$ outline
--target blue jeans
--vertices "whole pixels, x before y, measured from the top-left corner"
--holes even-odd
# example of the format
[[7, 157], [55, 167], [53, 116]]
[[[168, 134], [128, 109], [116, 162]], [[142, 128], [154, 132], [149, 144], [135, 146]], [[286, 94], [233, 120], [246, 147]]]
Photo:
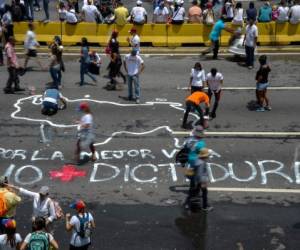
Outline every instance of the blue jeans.
[[49, 0], [43, 0], [43, 6], [45, 14], [47, 20], [49, 20], [50, 16], [49, 18]]
[[255, 48], [253, 47], [245, 46], [246, 58], [246, 62], [247, 66], [252, 66], [253, 68], [254, 62], [254, 58]]
[[140, 88], [139, 79], [139, 75], [135, 75], [131, 76], [129, 75], [127, 76], [128, 84], [128, 99], [132, 99], [133, 97], [132, 88], [132, 84], [134, 84], [135, 94], [135, 98], [138, 99], [140, 98]]
[[34, 11], [33, 4], [33, 0], [26, 0], [24, 1], [26, 10], [26, 14], [28, 18], [34, 20]]
[[96, 81], [96, 79], [88, 70], [88, 64], [83, 62], [81, 62], [80, 65], [80, 85], [82, 86], [84, 83], [84, 76], [85, 74], [89, 76], [93, 81]]
[[61, 86], [61, 73], [60, 69], [54, 68], [55, 67], [50, 67], [50, 74], [53, 81], [53, 84], [57, 89], [60, 84]]

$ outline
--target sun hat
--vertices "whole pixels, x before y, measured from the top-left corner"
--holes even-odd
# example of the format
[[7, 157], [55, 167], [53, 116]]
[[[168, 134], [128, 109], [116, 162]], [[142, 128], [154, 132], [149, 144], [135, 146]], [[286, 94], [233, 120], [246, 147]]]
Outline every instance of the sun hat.
[[7, 229], [15, 229], [16, 227], [16, 221], [13, 219], [3, 219], [2, 221], [2, 225]]
[[42, 186], [39, 191], [39, 194], [46, 195], [48, 195], [49, 191], [49, 187], [47, 186]]
[[199, 157], [201, 158], [205, 158], [209, 157], [210, 153], [208, 148], [202, 148], [199, 153]]
[[204, 129], [201, 125], [197, 125], [197, 127], [196, 125], [192, 131], [192, 135], [198, 137], [203, 137], [204, 135]]
[[85, 208], [86, 206], [84, 202], [85, 201], [80, 200], [78, 200], [76, 201], [70, 205], [70, 208], [78, 210], [81, 210]]

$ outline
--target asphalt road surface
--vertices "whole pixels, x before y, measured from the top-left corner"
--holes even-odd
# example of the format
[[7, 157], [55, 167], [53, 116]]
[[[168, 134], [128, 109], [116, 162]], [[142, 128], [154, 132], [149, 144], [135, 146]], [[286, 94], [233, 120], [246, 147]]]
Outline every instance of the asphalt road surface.
[[[21, 79], [21, 85], [27, 89], [23, 94], [9, 95], [0, 94], [0, 151], [1, 173], [7, 175], [13, 184], [37, 191], [41, 185], [49, 185], [52, 197], [61, 202], [66, 212], [73, 212], [67, 207], [73, 199], [82, 198], [87, 202], [88, 208], [95, 216], [97, 225], [91, 249], [237, 249], [281, 249], [298, 250], [299, 246], [300, 219], [299, 214], [300, 154], [299, 137], [288, 137], [299, 130], [299, 56], [290, 56], [270, 56], [271, 71], [270, 82], [272, 87], [284, 87], [280, 90], [269, 89], [272, 111], [260, 113], [251, 110], [255, 97], [254, 90], [246, 88], [255, 86], [254, 80], [257, 64], [253, 71], [240, 66], [229, 58], [213, 61], [208, 58], [177, 56], [143, 56], [146, 68], [141, 77], [142, 92], [140, 105], [126, 101], [118, 96], [127, 96], [127, 86], [121, 84], [122, 91], [108, 91], [103, 88], [109, 79], [105, 78], [108, 59], [102, 55], [103, 65], [96, 85], [86, 79], [89, 84], [79, 88], [79, 67], [78, 58], [65, 55], [66, 71], [63, 75], [63, 95], [69, 99], [67, 108], [51, 118], [50, 142], [42, 143], [41, 124], [48, 122], [40, 113], [40, 96], [50, 78], [49, 73], [41, 71], [33, 61], [28, 62], [31, 69]], [[199, 60], [207, 72], [214, 66], [224, 74], [224, 87], [231, 87], [230, 90], [224, 90], [216, 119], [210, 121], [208, 132], [224, 132], [223, 136], [207, 136], [206, 141], [213, 154], [210, 160], [210, 176], [209, 201], [215, 209], [210, 213], [190, 213], [181, 209], [188, 187], [181, 168], [175, 165], [174, 156], [187, 134], [180, 127], [183, 115], [184, 101], [189, 91], [182, 89], [187, 86], [191, 67]], [[78, 167], [73, 161], [76, 139], [76, 129], [73, 122], [81, 116], [76, 110], [81, 99], [88, 99], [95, 119], [97, 159], [95, 163], [88, 162]], [[18, 227], [23, 236], [30, 231], [31, 201], [24, 197], [24, 201], [17, 210]], [[60, 221], [55, 224], [55, 235], [62, 249], [67, 249], [69, 236], [64, 230], [64, 223]], [[2, 87], [7, 79], [6, 68], [0, 67]], [[36, 89], [35, 95], [28, 95], [33, 85]], [[47, 57], [42, 57], [43, 65], [49, 64]], [[276, 135], [283, 131], [287, 136]], [[190, 116], [189, 121], [193, 121], [196, 117]]]

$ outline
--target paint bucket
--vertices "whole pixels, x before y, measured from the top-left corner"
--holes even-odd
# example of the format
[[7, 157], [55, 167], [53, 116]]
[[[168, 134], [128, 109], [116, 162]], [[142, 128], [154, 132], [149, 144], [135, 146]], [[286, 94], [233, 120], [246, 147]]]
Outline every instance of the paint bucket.
[[33, 86], [29, 86], [29, 95], [35, 95], [36, 93], [36, 88]]

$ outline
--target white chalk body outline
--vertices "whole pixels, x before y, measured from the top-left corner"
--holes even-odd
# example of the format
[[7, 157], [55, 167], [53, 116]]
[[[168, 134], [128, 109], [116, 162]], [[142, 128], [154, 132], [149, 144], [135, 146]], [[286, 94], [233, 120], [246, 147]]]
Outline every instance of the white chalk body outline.
[[[18, 113], [22, 110], [20, 106], [23, 102], [32, 99], [32, 104], [37, 105], [41, 105], [41, 99], [42, 95], [33, 95], [35, 96], [30, 96], [18, 99], [14, 106], [17, 109], [11, 114], [11, 118], [19, 120], [23, 120], [27, 121], [36, 122], [43, 124], [47, 123], [51, 126], [58, 128], [76, 128], [79, 126], [76, 124], [71, 125], [61, 124], [57, 124], [49, 120], [45, 119], [38, 119], [30, 118], [22, 116], [18, 116]], [[184, 106], [180, 103], [163, 101], [155, 101], [147, 102], [140, 104], [126, 104], [108, 101], [102, 101], [93, 99], [85, 98], [76, 99], [72, 100], [65, 97], [66, 101], [70, 103], [86, 101], [91, 102], [102, 104], [109, 104], [122, 107], [143, 106], [150, 106], [163, 104], [168, 105], [173, 108], [180, 111], [184, 112], [186, 110], [181, 106]], [[170, 133], [175, 141], [174, 143], [175, 147], [180, 148], [181, 146], [178, 138], [173, 137], [173, 131], [168, 125], [163, 125], [150, 130], [143, 132], [133, 132], [122, 130], [124, 131], [117, 131], [112, 133], [108, 138], [101, 142], [96, 143], [93, 145], [98, 146], [106, 144], [112, 140], [115, 136], [123, 134], [135, 135], [140, 136], [150, 134], [162, 129], [164, 129]], [[195, 114], [191, 113], [197, 120], [199, 117]]]

